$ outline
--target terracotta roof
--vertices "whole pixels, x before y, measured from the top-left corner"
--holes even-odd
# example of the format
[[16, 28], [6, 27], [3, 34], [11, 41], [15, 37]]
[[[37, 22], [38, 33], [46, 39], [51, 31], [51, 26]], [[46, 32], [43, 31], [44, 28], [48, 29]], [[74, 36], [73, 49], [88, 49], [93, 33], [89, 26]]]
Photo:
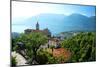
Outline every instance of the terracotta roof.
[[41, 30], [31, 30], [34, 32], [44, 32]]
[[64, 62], [70, 58], [71, 54], [72, 53], [64, 48], [56, 48], [58, 49], [53, 49], [53, 56], [57, 58], [59, 58], [63, 57], [65, 59], [61, 62]]
[[59, 39], [55, 38], [52, 38], [49, 40], [57, 42], [58, 41], [59, 43]]

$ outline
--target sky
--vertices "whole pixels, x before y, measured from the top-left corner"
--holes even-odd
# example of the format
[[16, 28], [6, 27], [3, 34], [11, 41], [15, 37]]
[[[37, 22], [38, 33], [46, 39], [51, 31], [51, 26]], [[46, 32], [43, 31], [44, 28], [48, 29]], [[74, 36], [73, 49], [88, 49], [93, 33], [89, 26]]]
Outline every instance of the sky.
[[[44, 13], [48, 13], [59, 14], [70, 15], [74, 13], [76, 13], [84, 15], [90, 17], [91, 16], [95, 16], [95, 6], [89, 6], [75, 5], [69, 5], [65, 4], [67, 5], [63, 4], [55, 4], [41, 3], [26, 2], [19, 2], [13, 1], [12, 4], [12, 32], [23, 32], [24, 28], [25, 29], [29, 27], [27, 26], [28, 27], [19, 25], [23, 23], [20, 22], [23, 21], [28, 18], [34, 16], [36, 16], [36, 21], [38, 17], [39, 18], [37, 15]], [[19, 23], [17, 24], [20, 24], [16, 26], [15, 24]]]

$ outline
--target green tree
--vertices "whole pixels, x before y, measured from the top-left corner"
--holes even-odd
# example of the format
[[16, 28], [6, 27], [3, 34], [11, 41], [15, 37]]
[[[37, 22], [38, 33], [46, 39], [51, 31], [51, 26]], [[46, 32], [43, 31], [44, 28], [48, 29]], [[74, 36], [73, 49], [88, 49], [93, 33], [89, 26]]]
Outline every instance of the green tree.
[[96, 55], [96, 37], [95, 32], [82, 32], [80, 33], [75, 36], [73, 36], [73, 37], [69, 39], [64, 39], [66, 40], [62, 41], [61, 45], [63, 45], [61, 46], [68, 49], [72, 52], [72, 56], [70, 62], [78, 62], [91, 61], [95, 61], [96, 57], [95, 59]]
[[11, 44], [12, 50], [13, 51], [17, 51], [18, 45], [16, 45], [18, 41], [19, 38], [12, 38]]
[[52, 53], [53, 55], [53, 50], [55, 47], [56, 46], [52, 45], [49, 47], [52, 49]]
[[37, 58], [37, 52], [41, 45], [45, 45], [46, 42], [47, 44], [47, 38], [44, 34], [40, 33], [36, 33], [34, 32], [35, 33], [25, 34], [20, 34], [22, 35], [18, 38], [18, 42], [23, 42], [25, 44], [26, 50], [26, 54], [29, 59], [31, 60], [29, 62], [31, 65], [34, 59], [36, 62]]

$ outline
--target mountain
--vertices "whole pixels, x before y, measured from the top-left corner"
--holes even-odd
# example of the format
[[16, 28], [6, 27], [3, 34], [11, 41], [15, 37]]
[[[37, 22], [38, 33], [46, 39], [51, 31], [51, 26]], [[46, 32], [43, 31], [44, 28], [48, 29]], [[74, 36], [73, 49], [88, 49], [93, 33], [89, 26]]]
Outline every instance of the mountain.
[[[72, 31], [84, 31], [82, 32], [87, 31], [95, 31], [96, 29], [96, 17], [94, 16], [89, 17], [79, 14], [73, 13], [75, 14], [67, 15], [69, 16], [62, 14], [57, 14], [47, 13], [43, 13], [45, 14], [40, 14], [36, 16], [33, 16], [24, 20], [24, 21], [19, 22], [22, 23], [24, 22], [24, 25], [28, 26], [29, 28], [33, 28], [34, 29], [37, 22], [37, 20], [38, 18], [39, 25], [40, 25], [40, 29], [42, 29], [46, 28], [50, 29], [50, 30], [53, 34], [57, 34], [61, 32]], [[37, 18], [35, 17], [39, 17]]]
[[16, 32], [12, 32], [11, 34], [12, 38], [16, 38], [20, 36], [20, 34]]
[[69, 25], [66, 25], [66, 27], [70, 26], [69, 27], [70, 30], [68, 31], [95, 31], [96, 25], [96, 21], [95, 16], [93, 17], [89, 17], [79, 14], [72, 14], [72, 15], [65, 17], [65, 18], [63, 22], [65, 22]]

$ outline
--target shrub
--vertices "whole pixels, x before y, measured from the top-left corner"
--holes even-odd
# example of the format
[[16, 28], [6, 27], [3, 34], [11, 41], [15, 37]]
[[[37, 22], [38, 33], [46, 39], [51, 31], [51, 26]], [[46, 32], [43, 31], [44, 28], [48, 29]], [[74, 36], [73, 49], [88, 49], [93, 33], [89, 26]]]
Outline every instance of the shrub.
[[15, 67], [17, 64], [16, 57], [11, 57], [11, 63], [12, 67]]

